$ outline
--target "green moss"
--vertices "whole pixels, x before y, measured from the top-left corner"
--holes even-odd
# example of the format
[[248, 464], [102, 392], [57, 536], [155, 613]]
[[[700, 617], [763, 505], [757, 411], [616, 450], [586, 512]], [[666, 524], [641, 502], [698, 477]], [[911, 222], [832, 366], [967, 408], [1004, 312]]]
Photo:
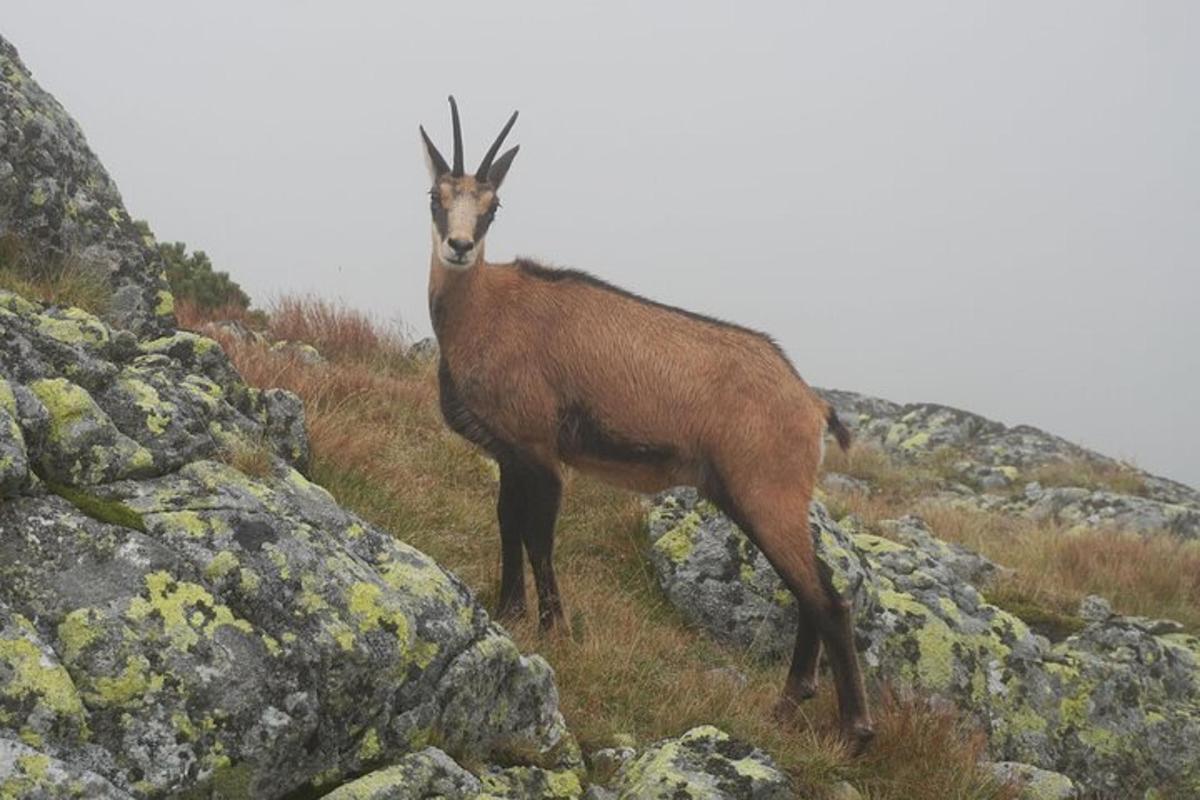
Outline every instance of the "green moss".
[[1046, 637], [1053, 642], [1060, 642], [1082, 630], [1087, 624], [1082, 618], [1041, 606], [1030, 600], [1010, 597], [992, 598], [992, 604], [1008, 612], [1028, 625], [1030, 629]]
[[213, 796], [219, 798], [226, 798], [230, 800], [247, 800], [258, 796], [254, 790], [255, 771], [251, 763], [247, 762], [234, 765], [226, 764], [215, 769], [213, 775]]
[[47, 486], [51, 491], [70, 503], [87, 516], [104, 523], [145, 532], [146, 526], [144, 517], [120, 501], [110, 500], [93, 495], [79, 489], [55, 483], [47, 482]]

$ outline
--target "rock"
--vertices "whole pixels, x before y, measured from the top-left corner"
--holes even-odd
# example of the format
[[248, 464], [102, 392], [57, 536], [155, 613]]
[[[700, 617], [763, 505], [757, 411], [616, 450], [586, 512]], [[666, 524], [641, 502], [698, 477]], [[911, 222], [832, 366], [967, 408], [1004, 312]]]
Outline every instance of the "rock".
[[219, 339], [223, 341], [228, 340], [244, 344], [255, 344], [264, 345], [268, 344], [266, 337], [258, 331], [252, 329], [238, 320], [218, 320], [204, 324], [202, 331], [213, 338]]
[[[298, 471], [309, 453], [300, 402], [288, 393], [247, 388], [214, 341], [182, 332], [130, 345], [96, 317], [9, 298], [0, 299], [0, 445], [6, 455], [0, 511], [0, 741], [11, 756], [0, 777], [26, 788], [35, 765], [55, 787], [20, 796], [61, 796], [76, 780], [98, 787], [96, 796], [144, 798], [192, 793], [273, 798], [296, 791], [326, 792], [348, 777], [388, 764], [467, 787], [464, 777], [436, 757], [404, 760], [433, 739], [472, 764], [504, 759], [514, 798], [536, 791], [540, 777], [564, 787], [580, 756], [561, 718], [552, 671], [542, 658], [522, 655], [507, 634], [491, 622], [464, 585], [424, 555], [348, 513]], [[526, 756], [538, 762], [521, 773]]]
[[422, 800], [433, 797], [449, 800], [472, 800], [480, 796], [482, 789], [478, 779], [460, 766], [444, 752], [436, 748], [429, 747], [417, 752], [404, 756], [394, 765], [368, 774], [342, 786], [325, 796], [329, 800]]
[[862, 800], [862, 795], [853, 785], [846, 781], [839, 781], [828, 788], [826, 795], [826, 800]]
[[166, 331], [174, 326], [173, 301], [163, 275], [163, 265], [152, 239], [130, 219], [116, 186], [87, 144], [81, 129], [60, 104], [35, 81], [11, 43], [0, 37], [0, 235], [15, 234], [37, 260], [73, 259], [107, 280], [113, 292], [107, 321], [145, 336]]
[[[1084, 462], [1097, 467], [1129, 472], [1141, 482], [1145, 497], [1135, 498], [1169, 506], [1182, 506], [1200, 513], [1200, 492], [1183, 484], [1130, 468], [1112, 459], [1030, 426], [1009, 426], [966, 411], [936, 404], [922, 403], [904, 405], [847, 391], [821, 390], [822, 395], [835, 406], [841, 420], [851, 428], [858, 439], [875, 445], [904, 461], [925, 462], [935, 460], [950, 451], [957, 460], [954, 468], [964, 482], [985, 490], [1005, 489], [1017, 479], [1023, 470], [1065, 462]], [[1154, 506], [1131, 503], [1145, 514], [1142, 524], [1152, 524]], [[1190, 519], [1185, 523], [1193, 536], [1198, 535], [1195, 521]]]
[[629, 746], [618, 746], [609, 748], [603, 748], [593, 752], [590, 756], [590, 761], [593, 775], [602, 783], [607, 783], [622, 768], [637, 756], [636, 748]]
[[411, 359], [423, 361], [434, 361], [438, 359], [440, 351], [437, 340], [432, 337], [425, 337], [414, 344], [410, 347], [407, 354]]
[[1034, 519], [1051, 519], [1088, 527], [1111, 526], [1146, 533], [1165, 530], [1184, 538], [1200, 538], [1200, 508], [1107, 491], [1094, 491], [1078, 488], [1051, 488], [1038, 491], [1035, 500], [1025, 508], [1013, 507], [1014, 511], [1022, 510]]
[[[952, 702], [973, 717], [988, 733], [992, 757], [1065, 773], [1090, 792], [1126, 795], [1172, 781], [1200, 788], [1200, 764], [1193, 755], [1200, 746], [1200, 641], [1168, 621], [1113, 616], [1093, 623], [1054, 646], [1018, 618], [988, 603], [971, 582], [989, 574], [990, 562], [936, 540], [914, 517], [884, 525], [892, 540], [835, 524], [820, 503], [813, 503], [810, 524], [817, 553], [831, 568], [835, 585], [854, 600], [857, 644], [867, 674]], [[795, 612], [774, 571], [731, 522], [687, 488], [661, 494], [650, 514], [651, 559], [665, 594], [689, 622], [730, 644], [779, 657], [789, 653], [795, 632]]]
[[1088, 595], [1081, 600], [1078, 611], [1078, 616], [1087, 622], [1098, 623], [1103, 623], [1114, 616], [1112, 605], [1108, 600], [1097, 595]]
[[826, 472], [822, 479], [823, 486], [830, 491], [852, 494], [856, 493], [866, 495], [872, 494], [870, 486], [866, 481], [835, 472]]
[[789, 780], [765, 753], [747, 744], [737, 741], [711, 725], [691, 729], [678, 738], [665, 740], [652, 745], [622, 769], [612, 786], [620, 800], [785, 800], [793, 797]]
[[1071, 779], [1062, 774], [1015, 762], [997, 762], [986, 765], [999, 781], [1016, 786], [1019, 790], [1018, 800], [1074, 800], [1080, 797], [1080, 792]]
[[494, 768], [482, 774], [480, 778], [484, 797], [517, 800], [581, 800], [584, 791], [578, 775], [570, 770], [553, 771], [534, 766], [502, 768]]
[[323, 355], [311, 344], [286, 340], [279, 340], [270, 345], [270, 352], [292, 358], [305, 365], [316, 366], [327, 363]]
[[102, 777], [83, 767], [66, 763], [22, 743], [0, 737], [0, 797], [16, 800], [50, 800], [84, 798], [91, 800], [131, 800], [131, 795], [119, 790]]

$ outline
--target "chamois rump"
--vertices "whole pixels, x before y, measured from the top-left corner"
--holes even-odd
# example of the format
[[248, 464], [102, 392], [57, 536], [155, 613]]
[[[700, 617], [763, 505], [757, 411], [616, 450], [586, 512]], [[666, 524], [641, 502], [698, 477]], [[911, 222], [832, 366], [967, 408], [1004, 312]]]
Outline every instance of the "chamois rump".
[[799, 702], [814, 695], [822, 642], [827, 650], [838, 697], [841, 727], [855, 750], [864, 749], [874, 734], [855, 647], [850, 603], [833, 587], [827, 567], [814, 556], [808, 510], [828, 428], [844, 449], [850, 438], [831, 406], [809, 388], [773, 341], [761, 333], [642, 298], [580, 271], [550, 268], [528, 260], [489, 264], [483, 244], [500, 202], [497, 195], [519, 147], [497, 154], [518, 115], [513, 112], [473, 175], [464, 173], [460, 113], [452, 96], [453, 162], [449, 165], [421, 126], [420, 130], [431, 177], [432, 249], [428, 297], [432, 323], [440, 348], [439, 381], [441, 409], [449, 427], [493, 456], [501, 469], [497, 510], [503, 559], [497, 616], [513, 617], [525, 614], [523, 551], [535, 578], [540, 624], [547, 629], [565, 624], [553, 566], [553, 536], [560, 501], [562, 463], [643, 493], [691, 484], [723, 510], [762, 551], [797, 599], [800, 617], [792, 663], [776, 714], [791, 719]]

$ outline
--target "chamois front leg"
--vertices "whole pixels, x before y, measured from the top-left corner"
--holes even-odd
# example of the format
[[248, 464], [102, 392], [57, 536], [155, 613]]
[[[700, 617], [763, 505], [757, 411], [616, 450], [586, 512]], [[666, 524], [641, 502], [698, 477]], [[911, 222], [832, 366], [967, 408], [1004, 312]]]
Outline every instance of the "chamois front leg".
[[[509, 585], [507, 576], [522, 573], [518, 567], [509, 568], [510, 553], [519, 553], [519, 543], [513, 543], [504, 531], [519, 535], [532, 568], [538, 599], [538, 617], [542, 629], [566, 628], [565, 618], [553, 566], [553, 542], [561, 495], [561, 479], [557, 468], [548, 466], [528, 455], [517, 455], [501, 465], [501, 527], [504, 550], [504, 568], [501, 593], [502, 599], [519, 594], [521, 607], [524, 603], [523, 578], [512, 577]], [[509, 586], [510, 595], [505, 593], [505, 586]], [[507, 527], [503, 519], [509, 519]]]
[[530, 503], [527, 493], [529, 481], [524, 477], [522, 466], [515, 461], [500, 461], [500, 485], [497, 509], [501, 541], [502, 568], [500, 588], [496, 616], [500, 619], [518, 619], [524, 616], [526, 611], [523, 541], [522, 531], [527, 523], [526, 519]]

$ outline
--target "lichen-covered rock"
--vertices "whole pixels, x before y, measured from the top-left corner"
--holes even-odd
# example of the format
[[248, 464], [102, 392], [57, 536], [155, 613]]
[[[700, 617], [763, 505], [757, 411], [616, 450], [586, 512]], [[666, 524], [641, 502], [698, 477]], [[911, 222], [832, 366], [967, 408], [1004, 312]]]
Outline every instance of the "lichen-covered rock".
[[1003, 783], [1015, 786], [1019, 789], [1018, 800], [1075, 800], [1080, 797], [1080, 792], [1071, 779], [1062, 774], [1015, 762], [996, 762], [987, 765], [994, 776]]
[[[990, 562], [933, 538], [914, 517], [891, 522], [885, 538], [833, 523], [820, 503], [814, 503], [810, 520], [816, 552], [831, 568], [836, 586], [854, 600], [857, 643], [865, 669], [875, 677], [949, 699], [976, 718], [988, 733], [992, 756], [1065, 773], [1092, 792], [1130, 793], [1161, 785], [1200, 787], [1200, 639], [1184, 634], [1176, 623], [1115, 616], [1094, 620], [1075, 635], [1055, 644], [1030, 630], [1020, 619], [988, 603], [973, 584], [992, 570]], [[719, 639], [765, 653], [788, 653], [795, 634], [794, 612], [777, 576], [735, 526], [690, 490], [675, 490], [660, 496], [651, 514], [652, 558], [661, 586], [685, 617]], [[755, 631], [755, 637], [740, 636], [737, 626]]]
[[7, 800], [132, 800], [130, 795], [118, 789], [102, 777], [79, 765], [66, 763], [23, 743], [0, 737], [0, 798]]
[[29, 477], [29, 469], [28, 456], [24, 437], [16, 419], [17, 409], [15, 396], [8, 382], [0, 377], [0, 498], [16, 494], [27, 486]]
[[[11, 44], [0, 37], [0, 235], [14, 233], [42, 259], [72, 257], [107, 277], [113, 291], [109, 322], [144, 335], [174, 327], [173, 302], [162, 273], [163, 265], [152, 240], [129, 218], [115, 184], [88, 146], [81, 129], [60, 104], [37, 84]], [[63, 323], [62, 331], [69, 336], [87, 336], [91, 333]]]
[[[244, 385], [214, 341], [182, 332], [139, 343], [85, 313], [8, 300], [0, 307], [0, 377], [0, 450], [26, 459], [4, 463], [0, 509], [0, 737], [48, 760], [50, 781], [28, 796], [55, 797], [61, 780], [97, 780], [112, 796], [150, 798], [184, 795], [271, 798], [297, 790], [328, 791], [348, 778], [391, 763], [429, 766], [431, 760], [400, 761], [434, 740], [471, 763], [532, 758], [556, 788], [574, 780], [580, 755], [561, 718], [552, 670], [540, 656], [523, 656], [504, 631], [492, 624], [462, 583], [424, 555], [349, 514], [294, 468], [308, 459], [300, 402], [286, 391], [259, 392]], [[33, 781], [18, 757], [16, 768], [0, 767], [0, 780]], [[512, 798], [537, 781], [512, 767]], [[250, 474], [235, 468], [246, 451], [256, 454]]]
[[549, 770], [534, 766], [494, 768], [480, 775], [482, 790], [480, 798], [512, 800], [581, 800], [584, 791], [578, 774], [571, 770]]
[[[1122, 504], [1136, 507], [1147, 525], [1151, 523], [1155, 506], [1184, 507], [1200, 513], [1200, 492], [1186, 485], [1141, 471], [1030, 426], [1009, 426], [963, 410], [927, 403], [902, 405], [848, 391], [822, 390], [822, 395], [835, 406], [841, 419], [853, 430], [857, 438], [876, 445], [901, 459], [921, 463], [953, 452], [960, 481], [956, 489], [971, 489], [962, 482], [983, 489], [1000, 490], [1013, 484], [1023, 470], [1064, 462], [1076, 462], [1122, 471], [1138, 478], [1145, 497], [1119, 495]], [[1190, 518], [1185, 523], [1193, 536], [1200, 535], [1200, 522]], [[1083, 512], [1079, 521], [1090, 524], [1092, 515]], [[1101, 514], [1103, 522], [1123, 521]], [[1101, 498], [1101, 505], [1111, 504], [1111, 498]], [[1163, 520], [1172, 531], [1176, 522]]]
[[429, 797], [444, 800], [474, 800], [481, 796], [482, 788], [479, 780], [438, 748], [428, 747], [417, 752], [403, 756], [392, 766], [373, 772], [340, 787], [325, 796], [327, 800], [424, 800]]
[[652, 745], [624, 767], [611, 785], [620, 800], [788, 800], [793, 797], [789, 780], [765, 753], [745, 743], [737, 741], [715, 727], [704, 726], [691, 729], [678, 738], [665, 740]]
[[1200, 538], [1200, 508], [1112, 492], [1079, 488], [1043, 488], [1031, 483], [1024, 493], [1008, 510], [1021, 511], [1036, 519], [1053, 519], [1071, 524], [1089, 526], [1113, 526], [1143, 533], [1168, 531], [1184, 538]]

